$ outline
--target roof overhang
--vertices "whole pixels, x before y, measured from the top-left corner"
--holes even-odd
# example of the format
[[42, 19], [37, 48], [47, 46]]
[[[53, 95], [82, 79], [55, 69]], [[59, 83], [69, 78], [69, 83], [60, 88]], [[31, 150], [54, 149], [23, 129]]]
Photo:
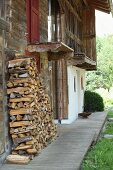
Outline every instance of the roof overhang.
[[[111, 11], [111, 2], [112, 4], [111, 0], [87, 0], [88, 5], [93, 7], [98, 10], [102, 11], [106, 13], [110, 13]], [[83, 1], [84, 1], [85, 0], [83, 0]]]
[[75, 53], [73, 58], [71, 60], [70, 59], [68, 63], [72, 65], [74, 65], [83, 69], [91, 71], [89, 70], [96, 70], [96, 62], [89, 58], [83, 53]]

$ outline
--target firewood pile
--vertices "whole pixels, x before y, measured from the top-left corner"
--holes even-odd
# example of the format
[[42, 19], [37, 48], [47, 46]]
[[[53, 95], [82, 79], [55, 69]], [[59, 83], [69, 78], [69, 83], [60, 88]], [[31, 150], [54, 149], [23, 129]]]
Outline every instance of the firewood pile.
[[10, 133], [12, 138], [13, 144], [12, 151], [12, 155], [16, 155], [16, 157], [20, 155], [23, 156], [29, 156], [32, 158], [33, 155], [37, 154], [51, 141], [56, 137], [56, 127], [53, 121], [53, 114], [51, 110], [51, 106], [50, 101], [48, 94], [45, 93], [45, 90], [38, 75], [36, 63], [34, 58], [25, 58], [23, 59], [17, 59], [9, 61], [8, 66], [8, 68], [10, 76], [9, 80], [7, 84], [7, 93], [9, 97], [9, 102], [8, 104], [9, 108], [10, 122], [9, 124], [10, 128]]

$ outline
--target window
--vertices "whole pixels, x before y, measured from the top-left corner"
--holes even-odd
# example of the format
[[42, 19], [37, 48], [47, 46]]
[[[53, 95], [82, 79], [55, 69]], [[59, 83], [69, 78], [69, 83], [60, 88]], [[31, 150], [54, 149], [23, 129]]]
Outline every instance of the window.
[[26, 6], [27, 22], [27, 38], [29, 43], [35, 43], [40, 41], [39, 30], [39, 0], [26, 0]]
[[76, 92], [76, 77], [74, 75], [74, 92]]
[[48, 0], [49, 9], [48, 24], [48, 40], [49, 42], [54, 41], [60, 41], [61, 39], [61, 15], [60, 8], [58, 0]]
[[83, 81], [83, 77], [81, 77], [81, 87], [82, 91], [84, 88]]

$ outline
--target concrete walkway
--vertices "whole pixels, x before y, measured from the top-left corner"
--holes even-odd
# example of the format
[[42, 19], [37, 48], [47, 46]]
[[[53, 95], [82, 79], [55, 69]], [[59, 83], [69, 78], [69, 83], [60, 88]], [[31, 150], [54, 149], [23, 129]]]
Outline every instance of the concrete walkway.
[[59, 137], [51, 144], [46, 148], [44, 149], [40, 155], [36, 157], [27, 165], [20, 165], [4, 164], [0, 170], [79, 170], [84, 157], [93, 141], [96, 140], [103, 126], [106, 119], [106, 113], [100, 112], [96, 113], [91, 114], [88, 119], [80, 119], [76, 120], [73, 124], [69, 125], [59, 125], [58, 129], [59, 133]]

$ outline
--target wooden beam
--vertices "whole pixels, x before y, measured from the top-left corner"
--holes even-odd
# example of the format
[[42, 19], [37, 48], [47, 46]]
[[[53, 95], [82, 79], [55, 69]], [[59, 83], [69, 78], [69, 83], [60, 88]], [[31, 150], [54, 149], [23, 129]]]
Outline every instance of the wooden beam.
[[73, 57], [74, 56], [74, 52], [68, 52], [64, 53], [60, 52], [61, 53], [49, 53], [48, 58], [49, 61], [53, 60], [56, 61], [63, 59], [67, 59], [66, 60]]
[[109, 9], [111, 7], [107, 4], [103, 3], [100, 4], [99, 2], [94, 2], [96, 1], [92, 2], [92, 4], [98, 7], [106, 9], [106, 8]]
[[[70, 11], [70, 13], [71, 11], [80, 22], [81, 20], [81, 19], [79, 15], [76, 11], [72, 6], [70, 2], [67, 0], [63, 0], [67, 6], [67, 7]], [[66, 10], [66, 9], [65, 8], [65, 10]]]
[[29, 45], [27, 46], [27, 50], [32, 53], [33, 52], [61, 52], [59, 51], [66, 52], [71, 52], [74, 50], [65, 44], [61, 42], [58, 43], [58, 42], [55, 43], [42, 43], [33, 45]]
[[92, 1], [88, 0], [88, 4], [92, 6], [96, 9], [107, 13], [110, 13], [111, 8], [110, 10], [110, 5], [109, 1], [105, 1], [99, 0]]
[[98, 10], [109, 14], [110, 13], [110, 9], [106, 9], [93, 4], [92, 6], [96, 9]]

